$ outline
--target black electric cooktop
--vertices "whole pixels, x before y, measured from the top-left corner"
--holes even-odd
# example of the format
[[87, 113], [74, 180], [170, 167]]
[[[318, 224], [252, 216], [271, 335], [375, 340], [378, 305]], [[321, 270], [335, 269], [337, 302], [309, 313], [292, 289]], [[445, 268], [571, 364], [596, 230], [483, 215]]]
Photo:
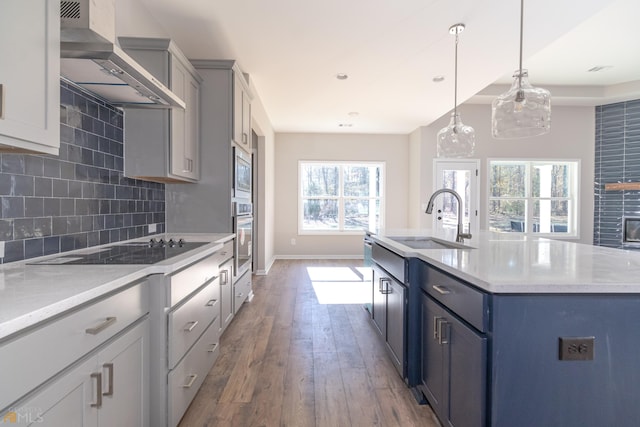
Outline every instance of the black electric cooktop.
[[93, 252], [81, 254], [71, 254], [35, 262], [29, 264], [48, 265], [95, 264], [153, 264], [186, 252], [208, 243], [209, 242], [187, 242], [182, 239], [175, 240], [171, 239], [167, 240], [168, 241], [152, 239], [148, 242], [133, 242], [97, 249]]

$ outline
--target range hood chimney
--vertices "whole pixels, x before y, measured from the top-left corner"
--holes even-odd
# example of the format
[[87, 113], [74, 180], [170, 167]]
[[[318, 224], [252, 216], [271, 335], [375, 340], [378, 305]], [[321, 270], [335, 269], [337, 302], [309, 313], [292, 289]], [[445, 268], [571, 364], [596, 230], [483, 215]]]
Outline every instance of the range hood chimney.
[[60, 0], [61, 26], [61, 75], [66, 79], [113, 104], [130, 107], [161, 108], [185, 108], [185, 102], [173, 93], [150, 73], [128, 55], [116, 44], [115, 25], [115, 0]]

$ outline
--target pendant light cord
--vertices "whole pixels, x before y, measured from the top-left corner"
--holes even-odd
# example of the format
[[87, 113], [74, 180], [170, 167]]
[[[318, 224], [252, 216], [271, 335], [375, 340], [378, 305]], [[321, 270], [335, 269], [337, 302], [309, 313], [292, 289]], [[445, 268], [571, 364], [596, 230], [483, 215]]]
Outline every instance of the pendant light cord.
[[456, 29], [455, 40], [455, 45], [454, 78], [454, 118], [456, 126], [457, 124], [457, 119], [455, 118], [457, 113], [457, 87], [458, 65], [458, 35], [459, 31], [457, 30]]
[[520, 44], [519, 67], [518, 84], [518, 88], [522, 88], [522, 72], [523, 52], [523, 21], [524, 11], [523, 13], [524, 5], [524, 0], [521, 0], [520, 26]]

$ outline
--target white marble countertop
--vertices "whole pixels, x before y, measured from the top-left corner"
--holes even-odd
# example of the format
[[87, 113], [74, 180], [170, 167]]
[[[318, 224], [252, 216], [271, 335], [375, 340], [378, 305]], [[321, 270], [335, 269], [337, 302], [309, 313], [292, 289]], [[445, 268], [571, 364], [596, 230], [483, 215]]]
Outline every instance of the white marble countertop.
[[209, 243], [164, 261], [149, 265], [30, 265], [34, 261], [95, 251], [98, 248], [125, 243], [121, 242], [11, 263], [0, 266], [0, 341], [21, 330], [32, 326], [77, 306], [92, 300], [141, 278], [153, 274], [169, 274], [206, 256], [222, 248], [223, 243], [233, 238], [233, 234], [175, 234], [168, 233], [155, 235], [129, 241], [148, 241], [151, 237], [168, 239], [174, 237], [181, 237], [188, 241], [210, 242]]
[[389, 238], [399, 236], [429, 236], [429, 230], [385, 230], [373, 235], [374, 240], [406, 257], [417, 257], [489, 293], [523, 294], [563, 293], [568, 294], [611, 294], [640, 293], [640, 252], [615, 249], [550, 239], [527, 237], [513, 233], [477, 232], [473, 241], [468, 244], [474, 249], [414, 249], [394, 241]]

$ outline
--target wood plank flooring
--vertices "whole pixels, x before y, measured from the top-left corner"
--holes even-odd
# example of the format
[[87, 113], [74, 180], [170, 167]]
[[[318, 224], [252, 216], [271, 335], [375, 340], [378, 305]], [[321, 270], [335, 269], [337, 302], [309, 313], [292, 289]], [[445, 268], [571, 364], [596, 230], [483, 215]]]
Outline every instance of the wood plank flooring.
[[[369, 426], [437, 427], [441, 426], [428, 405], [418, 405], [389, 360], [384, 348], [361, 304], [320, 304], [306, 268], [311, 267], [327, 272], [344, 271], [357, 274], [363, 262], [355, 260], [280, 260], [275, 262], [268, 275], [254, 277], [253, 287], [255, 296], [252, 302], [245, 303], [221, 339], [221, 354], [181, 422], [180, 427], [205, 426], [256, 427], [289, 426], [296, 427]], [[357, 282], [346, 283], [337, 286], [357, 286]]]

